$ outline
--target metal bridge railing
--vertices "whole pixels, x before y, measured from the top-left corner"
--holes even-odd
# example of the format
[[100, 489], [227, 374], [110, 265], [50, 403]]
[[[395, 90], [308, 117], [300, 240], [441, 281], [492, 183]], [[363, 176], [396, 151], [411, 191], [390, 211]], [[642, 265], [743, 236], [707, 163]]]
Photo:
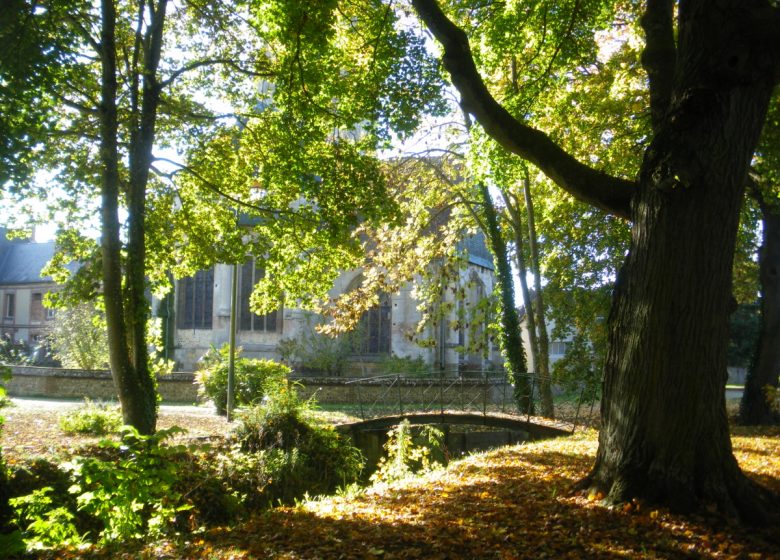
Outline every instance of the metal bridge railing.
[[[529, 417], [539, 413], [541, 405], [541, 377], [532, 373], [516, 375], [517, 387], [523, 381], [527, 389], [517, 396], [515, 387], [504, 372], [486, 371], [461, 371], [455, 372], [433, 372], [429, 376], [390, 374], [351, 379], [344, 381], [346, 385], [354, 388], [356, 411], [362, 419], [416, 412], [436, 412], [453, 411], [474, 412], [483, 414], [498, 413]], [[572, 425], [572, 432], [582, 423], [592, 423], [593, 411], [593, 400], [585, 402], [585, 388], [576, 395], [569, 395], [569, 399], [558, 399], [555, 409], [556, 417]], [[588, 414], [584, 414], [590, 406]]]

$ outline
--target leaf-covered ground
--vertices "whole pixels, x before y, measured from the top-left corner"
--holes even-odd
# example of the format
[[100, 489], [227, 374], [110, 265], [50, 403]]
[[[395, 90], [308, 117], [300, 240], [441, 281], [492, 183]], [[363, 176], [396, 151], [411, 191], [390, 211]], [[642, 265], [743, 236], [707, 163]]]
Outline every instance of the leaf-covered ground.
[[[764, 529], [746, 528], [717, 517], [683, 516], [637, 504], [618, 509], [605, 508], [596, 498], [572, 494], [572, 485], [586, 474], [596, 451], [596, 433], [592, 431], [569, 437], [504, 448], [455, 462], [447, 469], [390, 486], [375, 486], [360, 494], [309, 501], [293, 508], [281, 508], [259, 515], [241, 525], [182, 535], [180, 539], [139, 545], [125, 543], [108, 550], [73, 552], [71, 557], [91, 556], [103, 558], [198, 558], [221, 559], [266, 558], [293, 559], [407, 559], [618, 558], [693, 558], [780, 559], [780, 518]], [[749, 475], [780, 493], [780, 429], [747, 430], [736, 428], [733, 439], [736, 457]], [[32, 419], [20, 413], [8, 420], [7, 431], [3, 444], [13, 441], [18, 445], [8, 455], [54, 445], [41, 434], [50, 433], [45, 425], [57, 424], [55, 413], [35, 430], [35, 424], [22, 429]], [[225, 432], [224, 420], [207, 416], [186, 420], [196, 435]], [[25, 432], [40, 439], [34, 446], [23, 446], [17, 438]], [[170, 415], [160, 424], [181, 423], [182, 418]]]
[[[570, 487], [587, 472], [596, 451], [596, 432], [586, 432], [576, 436], [511, 447], [470, 457], [450, 465], [448, 469], [393, 485], [372, 487], [363, 494], [310, 501], [293, 508], [281, 508], [256, 517], [238, 527], [220, 528], [172, 542], [149, 544], [143, 550], [122, 548], [102, 552], [102, 556], [114, 557], [241, 559], [246, 558], [312, 559], [438, 559], [467, 558], [483, 559], [548, 558], [702, 558], [767, 559], [780, 558], [780, 518], [765, 529], [746, 528], [717, 517], [682, 516], [636, 504], [617, 509], [606, 508], [592, 497], [573, 495]], [[780, 428], [741, 433], [733, 438], [737, 456], [746, 472], [780, 492]]]

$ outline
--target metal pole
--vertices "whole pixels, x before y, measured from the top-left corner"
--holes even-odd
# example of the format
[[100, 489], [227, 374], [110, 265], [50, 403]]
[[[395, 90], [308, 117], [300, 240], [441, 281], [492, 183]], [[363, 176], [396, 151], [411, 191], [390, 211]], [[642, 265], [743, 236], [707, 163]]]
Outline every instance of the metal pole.
[[574, 420], [572, 429], [572, 433], [574, 433], [575, 432], [579, 416], [580, 409], [585, 389], [584, 386], [581, 390], [578, 402]]
[[439, 383], [440, 403], [440, 412], [443, 416], [444, 410], [444, 398], [443, 394], [444, 386], [444, 370], [443, 367], [440, 371]]
[[233, 416], [235, 389], [235, 360], [236, 338], [237, 293], [238, 275], [238, 264], [233, 265], [231, 288], [231, 303], [229, 341], [229, 357], [227, 387], [227, 400], [226, 409], [228, 422], [233, 421]]
[[396, 376], [396, 382], [398, 385], [398, 396], [399, 414], [403, 416], [403, 405], [402, 401], [401, 382], [401, 376]]
[[483, 408], [482, 412], [484, 417], [486, 414], [487, 402], [488, 380], [488, 375], [486, 369], [484, 372], [483, 399]]

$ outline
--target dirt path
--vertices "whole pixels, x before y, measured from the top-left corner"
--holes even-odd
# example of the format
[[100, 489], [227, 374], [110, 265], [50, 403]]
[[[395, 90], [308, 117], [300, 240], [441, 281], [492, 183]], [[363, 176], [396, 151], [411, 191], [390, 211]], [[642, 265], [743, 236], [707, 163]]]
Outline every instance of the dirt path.
[[[33, 456], [56, 456], [63, 452], [85, 444], [96, 442], [103, 438], [78, 435], [66, 435], [59, 427], [58, 423], [60, 415], [81, 405], [83, 401], [19, 398], [12, 398], [12, 405], [2, 409], [1, 414], [6, 418], [0, 437], [4, 458], [10, 463]], [[199, 437], [227, 434], [230, 428], [225, 418], [214, 414], [213, 407], [207, 406], [177, 405], [160, 405], [158, 428], [167, 428], [175, 425], [187, 429], [187, 437]]]

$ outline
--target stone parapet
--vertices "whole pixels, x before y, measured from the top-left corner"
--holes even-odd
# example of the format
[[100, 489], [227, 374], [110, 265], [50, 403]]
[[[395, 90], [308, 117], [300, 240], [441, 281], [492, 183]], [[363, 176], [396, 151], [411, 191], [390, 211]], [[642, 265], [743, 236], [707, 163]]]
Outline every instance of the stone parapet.
[[[12, 366], [12, 378], [7, 384], [9, 396], [26, 397], [72, 398], [89, 398], [95, 400], [116, 400], [116, 393], [110, 372], [101, 370], [93, 371], [87, 370], [24, 366]], [[179, 372], [158, 377], [158, 389], [164, 402], [196, 402], [197, 392], [194, 383], [194, 374], [185, 372]]]

